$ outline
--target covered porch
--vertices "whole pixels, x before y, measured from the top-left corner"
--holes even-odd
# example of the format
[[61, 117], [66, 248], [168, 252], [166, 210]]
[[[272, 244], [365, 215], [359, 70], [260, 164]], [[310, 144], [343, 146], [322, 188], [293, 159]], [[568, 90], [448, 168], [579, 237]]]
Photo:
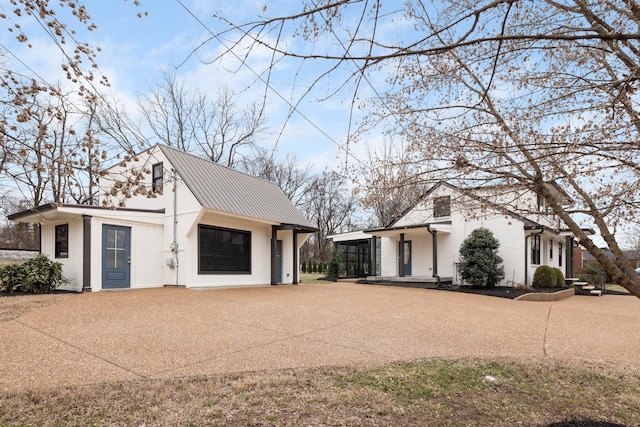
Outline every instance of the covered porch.
[[379, 228], [330, 236], [343, 261], [343, 273], [340, 277], [361, 278], [368, 282], [410, 285], [425, 287], [434, 286], [443, 283], [451, 283], [455, 280], [456, 260], [447, 255], [452, 253], [450, 249], [452, 228], [451, 221], [443, 221], [435, 223], [427, 223], [416, 225]]

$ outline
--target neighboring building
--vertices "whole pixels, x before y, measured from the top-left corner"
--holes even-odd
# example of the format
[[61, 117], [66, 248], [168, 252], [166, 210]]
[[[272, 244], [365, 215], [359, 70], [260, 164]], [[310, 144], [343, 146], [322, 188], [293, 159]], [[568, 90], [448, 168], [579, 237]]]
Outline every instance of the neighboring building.
[[41, 224], [41, 252], [63, 264], [63, 274], [72, 280], [66, 288], [71, 290], [95, 291], [114, 288], [142, 288], [169, 285], [192, 287], [204, 287], [298, 283], [299, 249], [314, 229], [276, 184], [225, 167], [215, 163], [163, 145], [157, 145], [107, 170], [101, 180], [100, 206], [49, 204], [10, 215], [10, 220]]
[[[622, 253], [629, 261], [634, 268], [640, 268], [640, 252], [636, 250], [623, 250]], [[585, 264], [596, 262], [595, 258], [589, 252], [582, 248], [578, 248], [581, 253], [580, 255], [583, 261], [580, 267], [584, 267], [584, 263]], [[607, 247], [601, 248], [608, 258], [613, 259], [616, 257], [613, 254]]]
[[[542, 264], [560, 268], [566, 276], [573, 276], [573, 235], [568, 231], [563, 229], [559, 219], [549, 211], [544, 200], [531, 191], [497, 191], [497, 187], [466, 192], [446, 183], [441, 183], [431, 188], [421, 200], [398, 220], [386, 227], [329, 236], [340, 253], [345, 277], [365, 277], [371, 281], [438, 283], [460, 283], [457, 268], [460, 246], [473, 230], [482, 227], [490, 229], [500, 243], [499, 254], [504, 262], [505, 278], [500, 285], [514, 286], [520, 284], [531, 284], [535, 269]], [[525, 216], [516, 213], [514, 209], [530, 212]]]

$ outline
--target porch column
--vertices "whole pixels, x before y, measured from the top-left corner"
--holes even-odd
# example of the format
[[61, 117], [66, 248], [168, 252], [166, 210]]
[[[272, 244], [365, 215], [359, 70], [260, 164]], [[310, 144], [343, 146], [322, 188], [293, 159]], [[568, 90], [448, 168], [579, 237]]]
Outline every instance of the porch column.
[[566, 266], [566, 277], [574, 277], [574, 258], [573, 254], [574, 244], [573, 237], [569, 236], [565, 236]]
[[272, 224], [271, 252], [271, 285], [273, 286], [277, 285], [277, 279], [276, 275], [277, 265], [277, 226]]
[[299, 254], [298, 243], [298, 232], [297, 230], [293, 230], [293, 284], [298, 284], [298, 258]]
[[91, 292], [91, 216], [87, 215], [83, 215], [83, 255], [82, 292]]
[[430, 231], [432, 235], [432, 252], [433, 272], [433, 277], [438, 277], [438, 249], [437, 230], [430, 230]]
[[399, 255], [398, 264], [398, 276], [400, 277], [404, 277], [404, 245], [405, 241], [404, 240], [405, 235], [406, 234], [402, 233], [400, 235], [400, 239], [398, 251], [398, 257]]
[[371, 261], [370, 269], [371, 267], [370, 275], [373, 276], [377, 276], [377, 268], [376, 270], [377, 262], [377, 254], [376, 250], [377, 244], [377, 237], [373, 236], [371, 240], [370, 251], [370, 263]]

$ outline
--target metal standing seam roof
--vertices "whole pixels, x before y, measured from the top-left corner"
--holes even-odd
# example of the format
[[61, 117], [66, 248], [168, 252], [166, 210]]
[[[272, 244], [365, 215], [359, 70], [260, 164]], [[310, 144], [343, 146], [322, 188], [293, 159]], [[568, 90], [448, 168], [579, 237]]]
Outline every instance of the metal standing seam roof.
[[269, 221], [315, 229], [275, 183], [243, 173], [216, 163], [164, 145], [158, 144], [160, 149], [199, 202], [204, 207]]

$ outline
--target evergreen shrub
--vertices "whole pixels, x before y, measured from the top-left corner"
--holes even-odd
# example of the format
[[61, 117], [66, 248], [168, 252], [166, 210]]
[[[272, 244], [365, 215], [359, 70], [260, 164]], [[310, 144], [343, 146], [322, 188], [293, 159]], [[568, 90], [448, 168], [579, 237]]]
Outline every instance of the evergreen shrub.
[[462, 244], [459, 251], [461, 257], [461, 261], [459, 265], [459, 271], [462, 279], [474, 286], [481, 286], [492, 287], [497, 285], [504, 277], [504, 271], [503, 260], [498, 254], [499, 243], [490, 230], [486, 228], [478, 228], [472, 232]]
[[557, 276], [555, 270], [551, 266], [542, 265], [537, 268], [534, 274], [532, 285], [535, 288], [552, 288], [556, 287], [557, 280]]
[[555, 273], [556, 277], [556, 287], [564, 287], [565, 285], [565, 277], [562, 271], [558, 268], [554, 268]]

